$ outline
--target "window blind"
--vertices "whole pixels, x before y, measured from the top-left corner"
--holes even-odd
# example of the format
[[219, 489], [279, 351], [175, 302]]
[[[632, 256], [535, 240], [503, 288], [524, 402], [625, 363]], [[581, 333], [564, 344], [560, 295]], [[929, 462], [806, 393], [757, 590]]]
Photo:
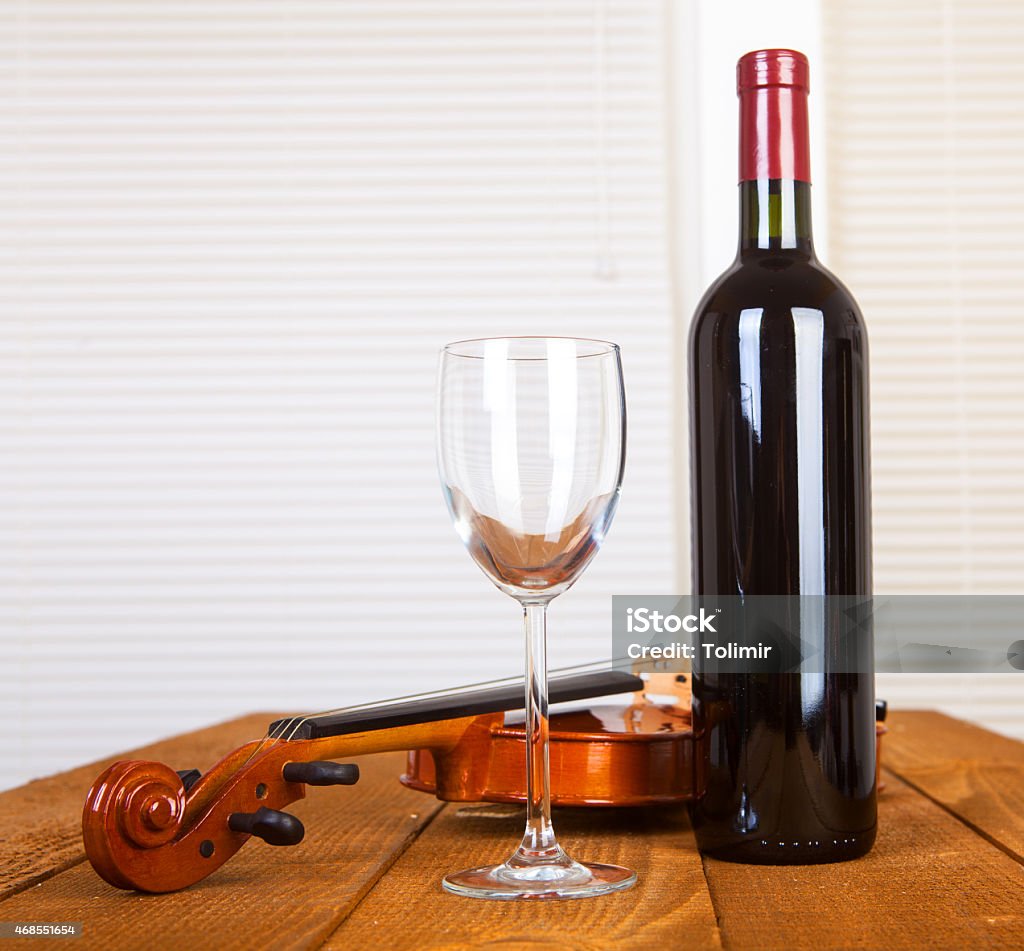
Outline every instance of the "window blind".
[[[854, 3], [825, 0], [824, 24], [827, 71], [831, 263], [854, 290], [867, 318], [872, 349], [873, 469], [876, 589], [880, 593], [1020, 593], [1024, 570], [1024, 426], [1019, 408], [1024, 402], [1024, 280], [1017, 246], [1024, 229], [1024, 184], [1019, 156], [1024, 127], [1020, 101], [1024, 86], [1024, 8], [1013, 0], [906, 0], [896, 5], [876, 0]], [[880, 676], [878, 694], [905, 705], [938, 707], [1023, 737], [1022, 682], [1009, 674], [965, 677]]]
[[515, 673], [522, 651], [519, 610], [474, 567], [449, 525], [435, 471], [433, 390], [439, 346], [465, 336], [538, 333], [609, 337], [622, 345], [631, 425], [623, 499], [604, 552], [551, 611], [552, 664], [598, 659], [610, 651], [610, 592], [673, 590], [671, 321], [664, 230], [662, 5], [654, 0], [363, 2], [29, 0], [0, 7], [0, 392], [0, 638], [1, 786], [250, 710], [314, 710]]

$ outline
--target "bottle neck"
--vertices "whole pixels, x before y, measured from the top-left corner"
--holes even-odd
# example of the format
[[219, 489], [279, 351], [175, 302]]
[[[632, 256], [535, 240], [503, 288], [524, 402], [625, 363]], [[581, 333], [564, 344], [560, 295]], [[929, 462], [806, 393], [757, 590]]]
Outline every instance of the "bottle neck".
[[[808, 93], [805, 61], [803, 71], [782, 68], [801, 64], [779, 56], [770, 61], [750, 60], [746, 74], [743, 69], [745, 59], [740, 61], [738, 90], [739, 102], [740, 256], [784, 252], [789, 256], [813, 257], [810, 208], [810, 157], [808, 127]], [[746, 75], [760, 63], [762, 69]]]
[[814, 257], [811, 222], [810, 183], [789, 178], [742, 180], [739, 187], [740, 199], [740, 224], [739, 257], [781, 252], [808, 258]]

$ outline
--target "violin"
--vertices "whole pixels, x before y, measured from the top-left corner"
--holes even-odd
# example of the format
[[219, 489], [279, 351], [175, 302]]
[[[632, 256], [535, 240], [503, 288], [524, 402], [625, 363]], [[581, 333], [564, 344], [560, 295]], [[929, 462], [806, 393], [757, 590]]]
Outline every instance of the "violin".
[[[147, 761], [120, 761], [107, 768], [90, 787], [83, 812], [83, 836], [87, 857], [98, 874], [114, 887], [157, 893], [178, 890], [198, 882], [227, 862], [253, 835], [279, 847], [299, 843], [305, 832], [299, 819], [281, 810], [305, 796], [305, 786], [350, 785], [358, 781], [358, 767], [333, 760], [378, 752], [409, 751], [408, 769], [400, 781], [449, 801], [525, 802], [525, 732], [522, 723], [506, 722], [505, 713], [523, 708], [523, 681], [505, 682], [275, 721], [264, 738], [235, 749], [203, 775]], [[692, 797], [693, 749], [688, 703], [677, 694], [656, 705], [647, 698], [648, 681], [624, 671], [606, 669], [551, 677], [548, 688], [551, 705], [631, 693], [632, 702], [551, 713], [549, 718], [552, 803], [559, 805], [639, 805], [677, 802]], [[649, 675], [668, 682], [676, 683], [676, 675]]]
[[[278, 847], [298, 844], [305, 834], [301, 821], [282, 809], [305, 796], [307, 786], [353, 785], [359, 778], [358, 766], [334, 760], [379, 752], [407, 751], [407, 766], [400, 782], [449, 802], [525, 802], [525, 729], [506, 713], [523, 709], [523, 682], [512, 680], [275, 721], [265, 736], [232, 751], [203, 775], [196, 770], [178, 771], [157, 762], [120, 761], [107, 768], [90, 787], [83, 812], [83, 837], [87, 857], [98, 874], [114, 887], [153, 893], [171, 892], [193, 885], [221, 867], [253, 836]], [[550, 704], [605, 699], [603, 703], [552, 711], [549, 718], [551, 794], [554, 805], [607, 807], [675, 804], [693, 798], [698, 787], [687, 677], [670, 673], [648, 672], [641, 675], [612, 669], [579, 670], [549, 679]], [[610, 700], [631, 693], [628, 702]]]

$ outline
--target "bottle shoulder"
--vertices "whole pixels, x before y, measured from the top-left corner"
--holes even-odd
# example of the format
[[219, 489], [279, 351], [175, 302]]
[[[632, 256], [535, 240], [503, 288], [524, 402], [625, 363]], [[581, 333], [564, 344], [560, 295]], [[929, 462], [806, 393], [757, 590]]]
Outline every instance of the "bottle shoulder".
[[840, 279], [816, 259], [766, 253], [737, 258], [710, 286], [697, 306], [691, 328], [691, 338], [709, 329], [718, 330], [739, 320], [744, 312], [757, 311], [762, 319], [783, 318], [788, 324], [792, 319], [794, 309], [821, 312], [829, 332], [844, 335], [867, 336], [864, 321], [854, 297]]

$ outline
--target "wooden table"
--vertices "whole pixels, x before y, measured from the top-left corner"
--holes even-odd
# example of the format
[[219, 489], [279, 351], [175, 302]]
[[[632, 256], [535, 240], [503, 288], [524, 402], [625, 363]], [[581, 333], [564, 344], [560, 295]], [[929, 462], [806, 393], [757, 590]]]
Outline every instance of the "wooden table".
[[[686, 949], [723, 948], [1024, 948], [1024, 745], [937, 713], [905, 712], [890, 716], [878, 843], [866, 859], [831, 866], [762, 868], [701, 860], [684, 809], [635, 811], [564, 810], [555, 817], [563, 842], [580, 858], [619, 862], [638, 869], [641, 884], [626, 893], [589, 900], [526, 905], [476, 901], [444, 894], [438, 885], [443, 872], [502, 857], [518, 835], [520, 821], [502, 807], [445, 805], [398, 784], [403, 757], [390, 754], [362, 758], [363, 778], [357, 787], [316, 789], [292, 808], [308, 829], [301, 846], [275, 849], [254, 840], [212, 877], [181, 893], [157, 896], [120, 892], [100, 880], [85, 860], [80, 841], [80, 809], [86, 790], [105, 763], [94, 764], [0, 794], [0, 921], [82, 921], [85, 934], [70, 945], [76, 949], [324, 948], [329, 949], [460, 948]], [[155, 744], [129, 756], [163, 761], [177, 768], [206, 767], [230, 749], [263, 732], [271, 716], [254, 715]], [[9, 947], [53, 946], [54, 938], [13, 938]]]

